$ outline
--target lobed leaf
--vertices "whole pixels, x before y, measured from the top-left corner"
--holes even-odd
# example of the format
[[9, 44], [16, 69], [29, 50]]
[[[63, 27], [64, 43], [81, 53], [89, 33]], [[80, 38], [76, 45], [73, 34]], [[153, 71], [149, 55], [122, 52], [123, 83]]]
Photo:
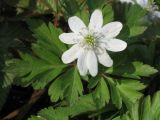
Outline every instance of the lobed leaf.
[[81, 96], [82, 94], [83, 88], [81, 80], [79, 75], [76, 69], [77, 68], [72, 68], [65, 73], [56, 79], [51, 85], [48, 92], [51, 97], [51, 100], [56, 102], [57, 101], [60, 99], [67, 98], [67, 99], [71, 106], [73, 104], [78, 100], [80, 94]]
[[128, 78], [140, 79], [140, 77], [149, 77], [149, 76], [154, 74], [158, 72], [157, 70], [149, 65], [141, 63], [142, 62], [131, 62], [133, 63], [124, 64], [126, 65], [121, 65], [109, 68], [106, 72], [113, 75], [116, 75]]

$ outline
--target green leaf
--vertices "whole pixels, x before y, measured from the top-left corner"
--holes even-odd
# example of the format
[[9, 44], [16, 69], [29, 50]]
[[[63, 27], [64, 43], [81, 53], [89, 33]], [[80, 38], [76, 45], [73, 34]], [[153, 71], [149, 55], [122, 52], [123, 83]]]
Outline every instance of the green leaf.
[[118, 117], [117, 117], [111, 120], [121, 120], [120, 116]]
[[25, 57], [27, 59], [29, 59], [25, 61], [29, 63], [31, 67], [31, 71], [29, 75], [22, 78], [23, 79], [20, 81], [25, 82], [31, 81], [32, 83], [32, 79], [35, 79], [33, 78], [40, 74], [51, 69], [53, 70], [57, 67], [62, 67], [63, 69], [63, 66], [55, 66], [47, 62], [42, 60], [26, 54]]
[[56, 102], [60, 99], [64, 99], [63, 98], [64, 87], [62, 85], [66, 76], [66, 74], [64, 75], [62, 75], [55, 80], [51, 85], [49, 88], [48, 93], [50, 97], [51, 101]]
[[86, 94], [88, 95], [81, 96], [77, 102], [72, 106], [70, 108], [70, 113], [71, 117], [73, 117], [77, 115], [89, 112], [95, 111], [99, 109], [98, 107], [97, 109], [97, 105], [93, 98], [93, 94]]
[[48, 92], [49, 92], [50, 97], [51, 95], [51, 100], [56, 102], [57, 101], [60, 99], [67, 98], [68, 102], [69, 100], [70, 105], [74, 104], [78, 99], [79, 95], [82, 95], [83, 88], [81, 80], [79, 75], [76, 69], [75, 67], [75, 69], [71, 69], [69, 70], [54, 81], [51, 85]]
[[78, 99], [78, 96], [81, 95], [82, 95], [83, 90], [83, 86], [81, 80], [81, 79], [76, 68], [74, 69], [76, 70], [72, 70], [71, 74], [70, 72], [70, 78], [68, 75], [68, 78], [70, 79], [66, 80], [65, 84], [67, 85], [68, 83], [69, 86], [66, 92], [67, 94], [68, 92], [67, 98], [70, 103], [70, 105], [74, 104]]
[[32, 117], [27, 120], [69, 120], [68, 115], [69, 117], [69, 112], [68, 108], [60, 108], [62, 107], [55, 109], [52, 107], [48, 107], [50, 108], [46, 108], [42, 110], [38, 113], [38, 116], [30, 116]]
[[46, 120], [46, 119], [39, 116], [32, 116], [27, 120]]
[[139, 105], [140, 100], [138, 101], [134, 104], [128, 104], [128, 106], [127, 107], [130, 112], [130, 115], [133, 120], [139, 120], [140, 117], [138, 116], [140, 116]]
[[136, 36], [141, 34], [148, 28], [145, 26], [132, 26], [134, 27], [130, 27], [130, 37]]
[[103, 8], [102, 10], [103, 16], [103, 23], [104, 25], [108, 23], [113, 21], [114, 15], [112, 7], [110, 4], [106, 4]]
[[4, 81], [2, 81], [2, 87], [5, 88], [9, 87], [13, 84], [15, 76], [15, 74], [11, 73], [7, 73], [5, 70], [4, 77]]
[[128, 43], [135, 42], [130, 40], [129, 42], [130, 37], [129, 39], [130, 31], [130, 30], [128, 26], [126, 25], [124, 25], [121, 31], [120, 32], [120, 33], [117, 37], [117, 38], [127, 41], [127, 43]]
[[130, 27], [133, 26], [134, 26], [141, 23], [140, 19], [141, 21], [141, 17], [142, 19], [144, 17], [147, 11], [139, 6], [140, 5], [131, 5], [133, 6], [129, 6], [126, 10], [125, 13], [126, 11], [126, 19], [127, 23]]
[[102, 78], [100, 78], [99, 82], [94, 92], [93, 93], [93, 97], [96, 102], [97, 102], [98, 108], [100, 105], [100, 108], [106, 105], [107, 102], [108, 104], [110, 97], [110, 96], [109, 92], [108, 87], [104, 79]]
[[153, 117], [151, 112], [147, 112], [152, 110], [150, 110], [151, 108], [151, 100], [150, 96], [147, 96], [143, 102], [142, 105], [143, 106], [142, 117], [143, 119], [141, 120], [151, 120]]
[[69, 120], [67, 115], [68, 115], [69, 110], [68, 112], [67, 110], [69, 109], [60, 108], [54, 109], [51, 107], [47, 108], [49, 109], [44, 109], [39, 112], [39, 115], [48, 120]]
[[62, 32], [62, 30], [53, 26], [53, 25], [50, 21], [48, 25], [48, 26], [51, 33], [52, 40], [53, 38], [54, 40], [53, 41], [57, 48], [61, 51], [66, 51], [67, 49], [64, 43], [63, 43], [59, 40], [59, 36]]
[[55, 78], [61, 73], [63, 68], [59, 68], [52, 70], [53, 69], [44, 72], [40, 74], [35, 77], [34, 77], [33, 81], [34, 81], [32, 84], [33, 88], [36, 89], [42, 89], [50, 82]]
[[140, 81], [129, 79], [115, 80], [109, 77], [105, 77], [105, 78], [108, 82], [110, 86], [111, 96], [112, 103], [116, 105], [116, 107], [120, 109], [122, 105], [122, 100], [128, 107], [131, 104], [133, 104], [137, 102], [137, 100], [138, 100], [144, 95], [138, 91], [145, 89], [143, 88], [147, 87], [142, 83], [138, 82]]
[[159, 111], [160, 107], [159, 103], [160, 97], [160, 91], [159, 91], [155, 93], [152, 100], [151, 101], [151, 97], [149, 96], [146, 97], [142, 103], [143, 104], [139, 104], [141, 107], [142, 108], [141, 113], [141, 119], [144, 120], [159, 120], [160, 116], [160, 109]]
[[48, 49], [56, 53], [56, 55], [61, 56], [62, 52], [66, 50], [66, 46], [61, 42], [60, 43], [59, 36], [61, 34], [61, 30], [57, 28], [55, 28], [50, 22], [48, 26], [42, 21], [40, 20], [28, 20], [28, 24], [30, 28], [30, 30], [34, 33], [34, 37], [38, 40], [37, 43], [44, 46], [43, 44], [48, 45], [44, 48], [47, 49]]
[[64, 8], [64, 12], [68, 13], [66, 14], [68, 15], [72, 15], [72, 16], [76, 14], [80, 9], [81, 5], [82, 4], [78, 3], [82, 1], [74, 0], [61, 0], [60, 2], [62, 7]]
[[122, 120], [131, 120], [129, 116], [127, 114], [122, 116]]
[[93, 10], [98, 8], [102, 8], [103, 6], [106, 1], [104, 0], [87, 0], [87, 4], [89, 8], [89, 10]]
[[133, 63], [124, 64], [126, 65], [121, 65], [109, 68], [106, 72], [110, 74], [121, 76], [128, 78], [140, 79], [140, 77], [149, 77], [149, 76], [154, 74], [157, 73], [157, 70], [149, 65], [141, 63], [142, 62], [131, 62]]
[[[45, 111], [46, 111], [45, 116], [43, 114], [43, 117], [46, 117], [44, 118], [48, 117], [52, 118], [53, 117], [58, 118], [56, 117], [60, 118], [64, 118], [63, 117], [63, 114], [65, 118], [66, 116], [70, 117], [68, 116], [72, 117], [85, 113], [94, 111], [98, 110], [97, 105], [94, 100], [93, 97], [93, 95], [91, 94], [86, 94], [88, 95], [80, 96], [77, 102], [74, 102], [76, 103], [72, 106], [65, 107], [61, 108], [58, 108], [53, 111], [53, 108], [47, 108], [51, 111], [49, 112], [47, 112], [48, 110], [46, 109], [42, 110], [39, 115], [40, 115], [41, 117], [44, 112]], [[62, 116], [58, 116], [61, 115], [62, 115]], [[46, 119], [49, 120], [51, 119]], [[56, 111], [56, 115], [55, 113]], [[48, 113], [48, 115], [46, 114]], [[54, 115], [56, 116], [53, 116]]]
[[81, 19], [85, 24], [87, 27], [89, 23], [89, 11], [87, 11], [83, 9], [83, 10], [77, 12], [75, 15], [81, 18]]
[[124, 114], [121, 116], [119, 116], [113, 119], [109, 119], [112, 120], [132, 120], [128, 114], [127, 112], [126, 114]]
[[114, 120], [123, 120], [122, 117], [123, 116], [125, 116], [127, 114], [129, 118], [129, 120], [159, 120], [160, 116], [160, 103], [159, 105], [160, 97], [160, 91], [157, 91], [154, 95], [152, 99], [151, 98], [150, 96], [145, 97], [141, 102], [140, 100], [138, 101], [134, 104], [132, 104], [126, 114], [122, 115], [119, 116], [113, 119]]
[[116, 83], [114, 82], [112, 78], [108, 78], [107, 76], [107, 80], [110, 86], [110, 90], [111, 94], [110, 92], [111, 96], [111, 99], [113, 104], [119, 109], [122, 107], [122, 99], [118, 90], [116, 87]]
[[159, 115], [160, 117], [160, 110], [159, 112], [160, 106], [159, 102], [160, 98], [160, 91], [157, 91], [154, 95], [152, 101], [152, 105], [151, 109], [153, 112], [152, 111], [153, 115], [154, 116], [158, 118]]
[[130, 79], [124, 79], [126, 80], [122, 80], [118, 81], [119, 86], [121, 83], [121, 87], [126, 87], [130, 89], [137, 90], [141, 90], [145, 88], [146, 86], [139, 81]]
[[61, 73], [63, 69], [66, 65], [63, 64], [59, 57], [66, 47], [60, 42], [58, 37], [61, 32], [60, 30], [56, 28], [50, 23], [49, 22], [49, 27], [42, 21], [38, 20], [38, 21], [33, 20], [29, 20], [28, 23], [30, 25], [30, 29], [34, 32], [34, 35], [38, 41], [36, 43], [32, 44], [32, 49], [35, 54], [35, 56], [27, 54], [22, 54], [21, 52], [21, 56], [22, 60], [17, 60], [19, 59], [13, 60], [13, 61], [6, 69], [7, 72], [10, 73], [14, 74], [19, 78], [15, 80], [16, 85], [27, 86], [31, 84], [36, 89], [43, 89], [44, 87]]
[[92, 89], [93, 88], [98, 84], [101, 78], [99, 77], [101, 76], [95, 76], [97, 77], [93, 77], [90, 79], [89, 80], [88, 88]]
[[112, 103], [116, 105], [115, 106], [119, 109], [122, 107], [122, 99], [119, 92], [117, 88], [112, 86], [111, 89], [111, 93]]
[[[89, 94], [79, 97], [78, 101], [76, 102], [75, 103], [73, 106], [61, 107], [55, 109], [52, 107], [46, 108], [40, 111], [37, 117], [36, 116], [32, 116], [29, 120], [34, 117], [35, 118], [40, 117], [38, 118], [42, 118], [46, 120], [68, 120], [69, 117], [73, 118], [75, 116], [89, 112], [92, 112], [98, 110], [97, 105], [94, 100], [93, 98], [93, 94]], [[37, 120], [36, 118], [35, 120]]]
[[30, 63], [24, 60], [14, 59], [13, 58], [7, 67], [6, 65], [5, 72], [14, 74], [15, 76], [22, 77], [27, 74], [31, 72], [30, 71], [32, 70], [31, 64], [28, 64]]
[[143, 22], [143, 20], [145, 16], [147, 11], [139, 6], [140, 5], [133, 5], [127, 8], [126, 9], [125, 14], [126, 12], [126, 23], [128, 26], [130, 30], [130, 37], [136, 36], [141, 34], [145, 31], [147, 27], [143, 25], [144, 20]]
[[55, 66], [60, 66], [62, 63], [60, 59], [52, 52], [51, 52], [44, 48], [36, 44], [33, 44], [32, 47], [33, 52], [41, 59]]
[[[155, 45], [156, 45], [155, 41], [151, 41], [153, 42], [150, 42], [149, 46], [141, 44], [135, 44], [131, 45], [128, 49], [129, 58], [133, 60], [142, 61], [145, 63], [152, 65], [154, 63], [155, 53], [154, 55], [155, 51]], [[137, 53], [139, 53], [138, 57], [137, 54]]]
[[[45, 51], [44, 53], [43, 49], [39, 50], [40, 49], [36, 49], [37, 55], [39, 55], [42, 59], [32, 56], [28, 54], [21, 54], [21, 56], [22, 60], [13, 60], [13, 62], [6, 68], [6, 72], [10, 73], [15, 74], [16, 77], [20, 78], [20, 81], [19, 79], [15, 80], [15, 83], [18, 85], [26, 86], [32, 84], [35, 88], [36, 89], [40, 88], [44, 88], [48, 83], [61, 73], [61, 72], [65, 66], [61, 63], [60, 62], [59, 58], [55, 57], [56, 56], [52, 53], [48, 54], [49, 52], [48, 50], [47, 52]], [[49, 57], [50, 59], [50, 60], [48, 59]], [[42, 54], [39, 54], [40, 53]]]
[[133, 65], [134, 66], [136, 70], [135, 69], [136, 72], [134, 73], [138, 76], [149, 77], [149, 76], [154, 74], [158, 72], [157, 70], [149, 65], [138, 62], [134, 62]]
[[118, 81], [117, 87], [121, 95], [123, 100], [125, 101], [123, 102], [136, 103], [136, 101], [140, 99], [143, 95], [143, 94], [137, 91], [143, 90], [146, 86], [138, 81], [129, 79], [127, 80], [128, 79], [124, 80]]

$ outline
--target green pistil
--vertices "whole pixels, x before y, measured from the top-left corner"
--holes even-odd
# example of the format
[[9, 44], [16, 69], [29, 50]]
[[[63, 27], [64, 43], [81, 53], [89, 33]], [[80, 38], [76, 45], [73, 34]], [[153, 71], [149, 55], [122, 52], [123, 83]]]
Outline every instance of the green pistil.
[[89, 35], [88, 34], [85, 38], [85, 42], [89, 45], [94, 46], [95, 42], [95, 38], [93, 36]]

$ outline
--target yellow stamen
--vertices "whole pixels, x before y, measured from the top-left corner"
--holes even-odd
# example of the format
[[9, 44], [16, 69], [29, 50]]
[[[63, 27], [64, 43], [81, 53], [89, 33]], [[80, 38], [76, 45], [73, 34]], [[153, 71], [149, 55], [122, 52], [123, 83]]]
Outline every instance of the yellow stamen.
[[85, 42], [89, 45], [94, 46], [95, 44], [95, 38], [93, 36], [89, 35], [88, 34], [85, 38]]

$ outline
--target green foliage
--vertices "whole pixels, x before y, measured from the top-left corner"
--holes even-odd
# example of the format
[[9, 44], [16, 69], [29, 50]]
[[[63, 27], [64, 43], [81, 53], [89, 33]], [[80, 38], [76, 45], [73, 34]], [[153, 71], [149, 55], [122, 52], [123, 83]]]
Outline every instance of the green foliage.
[[59, 100], [59, 98], [63, 99], [63, 97], [66, 97], [68, 101], [70, 104], [71, 105], [75, 103], [78, 99], [79, 94], [82, 95], [83, 88], [80, 77], [76, 69], [73, 69], [69, 70], [54, 81], [51, 85], [49, 89], [49, 95], [51, 96], [51, 100], [55, 102]]
[[[86, 95], [79, 97], [79, 98], [73, 105], [69, 107], [64, 107], [60, 109], [63, 109], [58, 112], [66, 111], [64, 116], [61, 116], [62, 118], [68, 116], [69, 118], [69, 116], [73, 117], [77, 115], [91, 111], [94, 111], [102, 109], [109, 101], [110, 97], [111, 97], [112, 103], [115, 104], [116, 107], [120, 109], [122, 106], [122, 101], [127, 105], [136, 103], [142, 96], [142, 95], [139, 91], [145, 88], [145, 85], [135, 80], [114, 80], [111, 78], [106, 77], [104, 78], [98, 77], [98, 82], [96, 87], [91, 94]], [[109, 93], [107, 82], [108, 82], [110, 89], [111, 95]], [[55, 89], [60, 85], [55, 85], [54, 87]], [[57, 112], [57, 114], [54, 117], [54, 118], [59, 117]], [[50, 118], [48, 118], [44, 117], [45, 119], [50, 120], [52, 119]], [[56, 90], [52, 90], [55, 91], [57, 93], [61, 93]], [[55, 111], [59, 110], [59, 108], [58, 108], [53, 111]], [[44, 109], [45, 111], [46, 113], [48, 109]], [[92, 87], [94, 87], [93, 85]], [[60, 88], [59, 90], [61, 90]], [[53, 91], [52, 93], [54, 93]], [[56, 119], [58, 120], [58, 118]], [[48, 113], [49, 115], [49, 112]]]
[[144, 24], [144, 22], [142, 22], [144, 18], [144, 17], [146, 14], [146, 10], [141, 8], [141, 7], [137, 5], [134, 5], [128, 8], [126, 8], [126, 23], [129, 28], [130, 32], [130, 37], [136, 36], [143, 33], [146, 29], [147, 28]]
[[47, 109], [41, 110], [39, 114], [40, 115], [44, 118], [48, 120], [68, 120], [68, 115], [67, 117], [68, 112], [67, 109], [59, 108], [58, 107], [55, 111], [53, 108], [49, 108]]
[[139, 62], [131, 62], [133, 63], [124, 64], [126, 65], [121, 65], [109, 68], [106, 72], [107, 73], [115, 75], [122, 76], [128, 78], [140, 79], [140, 77], [147, 77], [153, 74], [157, 73], [157, 70], [150, 66]]
[[[83, 88], [79, 74], [75, 68], [67, 71], [63, 71], [63, 70], [66, 66], [61, 61], [59, 57], [66, 48], [66, 46], [60, 42], [58, 37], [60, 33], [60, 29], [56, 29], [50, 22], [48, 26], [46, 24], [41, 21], [30, 20], [28, 23], [34, 34], [32, 35], [38, 40], [36, 43], [32, 44], [32, 49], [34, 53], [34, 55], [26, 54], [21, 53], [21, 60], [17, 59], [13, 60], [10, 64], [6, 69], [6, 72], [11, 73], [13, 73], [18, 76], [14, 83], [17, 85], [26, 86], [31, 85], [36, 89], [42, 89], [45, 87], [54, 80], [55, 80], [49, 87], [49, 95], [51, 96], [51, 100], [56, 102], [57, 101], [58, 101], [60, 97], [61, 99], [66, 98], [70, 104], [71, 105], [75, 103], [78, 98], [79, 95], [82, 95]], [[59, 77], [57, 76], [62, 75]], [[20, 81], [18, 80], [21, 79]]]
[[44, 118], [37, 116], [30, 116], [32, 117], [27, 120], [46, 120]]
[[4, 24], [0, 23], [0, 97], [1, 95], [0, 100], [0, 111], [3, 106], [3, 105], [6, 101], [6, 99], [10, 90], [10, 88], [13, 82], [14, 74], [8, 73], [6, 72], [5, 74], [4, 68], [7, 63], [8, 65], [9, 60], [8, 60], [11, 56], [8, 51], [9, 46], [10, 47], [14, 47], [19, 45], [17, 45], [18, 43], [15, 39], [18, 37], [22, 37], [24, 36], [24, 32], [26, 32], [26, 29], [21, 26], [23, 25], [19, 24], [17, 25], [16, 26], [17, 22], [13, 22], [11, 23], [5, 22]]
[[143, 93], [142, 95], [140, 92], [137, 91], [143, 90], [145, 87], [145, 85], [136, 80], [126, 79], [118, 80], [114, 80], [111, 78], [107, 77], [107, 79], [109, 83], [111, 91], [111, 98], [113, 105], [114, 103], [116, 107], [120, 109], [122, 106], [122, 100], [127, 106], [128, 102], [129, 104], [133, 104], [142, 97]]
[[[41, 21], [37, 21], [31, 20], [28, 22], [30, 26], [31, 24], [31, 28], [34, 33], [34, 35], [38, 40], [36, 43], [32, 44], [32, 49], [34, 53], [34, 55], [26, 54], [21, 53], [21, 60], [17, 59], [13, 60], [6, 69], [6, 72], [15, 74], [16, 76], [17, 74], [17, 80], [16, 78], [15, 83], [18, 85], [27, 86], [31, 84], [36, 89], [41, 89], [45, 87], [48, 84], [55, 78], [60, 74], [65, 66], [61, 61], [58, 56], [61, 52], [67, 48], [61, 43], [59, 41], [58, 37], [60, 33], [60, 30], [53, 27], [53, 26], [50, 22], [48, 27], [47, 28], [46, 24]], [[21, 78], [21, 81], [18, 80]]]
[[103, 24], [106, 24], [113, 21], [114, 16], [112, 6], [108, 4], [106, 4], [103, 8], [102, 10], [104, 18], [103, 16], [103, 21], [104, 19], [103, 23], [104, 22]]
[[44, 13], [53, 12], [57, 12], [59, 5], [57, 1], [55, 0], [42, 0], [38, 1], [34, 0], [13, 0], [11, 1], [9, 0], [4, 1], [9, 5], [15, 7], [17, 7], [17, 13], [20, 14], [25, 14], [27, 10], [29, 10], [36, 13]]
[[[59, 41], [58, 37], [62, 30], [55, 28], [50, 22], [48, 26], [43, 22], [39, 20], [37, 21], [33, 20], [29, 20], [28, 23], [33, 33], [33, 35], [37, 40], [32, 46], [33, 54], [24, 53], [20, 53], [22, 59], [16, 59], [12, 60], [6, 70], [7, 73], [11, 73], [16, 75], [16, 78], [14, 82], [17, 85], [25, 86], [32, 85], [34, 89], [43, 89], [44, 87], [48, 87], [48, 93], [52, 102], [64, 101], [68, 106], [60, 108], [53, 109], [52, 107], [47, 109], [42, 110], [37, 117], [33, 116], [29, 119], [44, 119], [51, 120], [49, 119], [62, 120], [66, 120], [77, 115], [89, 112], [95, 112], [102, 109], [110, 103], [114, 105], [119, 109], [121, 109], [124, 103], [128, 108], [132, 105], [136, 103], [143, 95], [140, 91], [144, 89], [146, 86], [138, 80], [142, 77], [148, 77], [154, 74], [158, 71], [150, 66], [139, 62], [135, 62], [114, 66], [106, 70], [104, 74], [88, 80], [89, 84], [88, 87], [91, 91], [88, 95], [83, 95], [83, 85], [80, 77], [76, 67], [72, 67], [71, 65], [67, 66], [62, 63], [60, 59], [61, 54], [65, 51], [67, 47]], [[113, 77], [108, 77], [105, 73], [113, 75]], [[115, 78], [114, 79], [114, 75], [117, 75], [121, 78]]]
[[87, 0], [87, 4], [90, 10], [94, 10], [95, 9], [100, 8], [107, 2], [104, 0], [97, 0], [99, 1], [95, 0]]
[[[37, 59], [37, 58], [32, 56], [28, 54], [21, 54], [22, 60], [15, 60], [15, 62], [10, 65], [7, 69], [7, 72], [18, 74], [18, 77], [22, 77], [21, 81], [17, 80], [19, 79], [17, 78], [16, 84], [24, 86], [26, 86], [30, 84], [32, 84], [38, 89], [42, 88], [60, 73], [61, 72], [58, 72], [64, 68], [64, 66], [60, 66], [59, 67], [57, 63], [56, 65], [58, 66], [53, 66], [56, 64], [50, 63], [42, 59]], [[36, 84], [35, 80], [39, 80], [40, 81]], [[55, 69], [57, 68], [60, 69], [60, 70]], [[52, 62], [56, 63], [55, 61]], [[25, 65], [25, 69], [24, 67]], [[52, 71], [52, 75], [51, 73]], [[18, 67], [19, 66], [21, 67]], [[49, 75], [51, 76], [48, 76]]]
[[145, 85], [144, 85], [138, 81], [133, 80], [129, 79], [128, 81], [127, 79], [125, 80], [120, 81], [120, 82], [117, 86], [118, 89], [122, 98], [124, 101], [124, 102], [135, 103], [138, 99], [142, 97], [143, 94], [139, 92], [136, 92], [142, 90], [145, 88]]
[[143, 100], [143, 101], [135, 103], [137, 104], [132, 105], [128, 112], [125, 114], [117, 117], [111, 120], [159, 120], [160, 116], [160, 110], [159, 112], [160, 107], [159, 103], [158, 103], [160, 99], [160, 91], [159, 91], [155, 93], [152, 99], [151, 98], [150, 96], [145, 97]]
[[110, 97], [108, 87], [104, 79], [102, 77], [99, 81], [97, 86], [94, 92], [93, 93], [93, 97], [96, 102], [98, 105], [96, 106], [105, 106], [105, 104], [109, 102]]
[[[67, 14], [69, 15], [73, 15], [78, 12], [79, 12], [81, 7], [83, 7], [83, 4], [80, 0], [80, 4], [78, 0], [61, 0], [61, 2], [60, 2], [62, 6], [65, 10], [64, 12]], [[66, 12], [67, 12], [68, 13], [66, 13]]]
[[[129, 53], [133, 56], [128, 56], [131, 58], [129, 59], [143, 61], [144, 63], [151, 64], [151, 66], [154, 62], [155, 53], [154, 55], [154, 53], [156, 48], [155, 41], [152, 42], [147, 46], [148, 45], [138, 44], [139, 45], [135, 44], [131, 45], [129, 49], [128, 48]], [[139, 56], [137, 56], [137, 53], [139, 53]]]
[[37, 40], [37, 44], [46, 49], [48, 49], [55, 53], [57, 55], [61, 55], [63, 51], [67, 50], [66, 49], [66, 46], [61, 42], [59, 40], [59, 38], [58, 38], [61, 33], [61, 30], [56, 28], [51, 24], [53, 23], [49, 23], [48, 26], [42, 21], [40, 20], [36, 21], [38, 20], [29, 20], [28, 23], [31, 30], [34, 34], [33, 35], [38, 41]]
[[[27, 120], [69, 120], [71, 119], [78, 120], [80, 116], [85, 117], [81, 119], [87, 119], [86, 116], [90, 119], [107, 120], [159, 120], [160, 116], [160, 92], [158, 91], [152, 98], [144, 95], [149, 91], [145, 87], [150, 87], [150, 82], [154, 81], [157, 87], [160, 84], [155, 80], [159, 79], [159, 76], [157, 68], [160, 68], [159, 59], [157, 56], [159, 56], [159, 24], [157, 23], [146, 22], [145, 17], [149, 12], [136, 4], [120, 4], [119, 2], [102, 0], [11, 0], [13, 1], [5, 0], [0, 5], [2, 8], [2, 17], [0, 17], [0, 89], [0, 109], [2, 108], [8, 96], [9, 91], [13, 89], [12, 86], [17, 86], [26, 87], [31, 86], [35, 90], [45, 89], [46, 99], [50, 100], [44, 108], [37, 113], [37, 116], [33, 115]], [[102, 10], [104, 24], [114, 21], [121, 21], [123, 25], [123, 29], [116, 38], [127, 41], [127, 48], [124, 52], [116, 53], [109, 53], [114, 62], [114, 66], [107, 68], [100, 65], [97, 77], [85, 76], [80, 76], [79, 72], [76, 66], [76, 62], [69, 64], [64, 64], [61, 59], [63, 52], [70, 48], [70, 45], [63, 44], [59, 39], [59, 35], [64, 32], [68, 32], [67, 19], [71, 16], [79, 16], [87, 26], [88, 25], [91, 14], [96, 8]], [[13, 13], [8, 15], [9, 7]], [[34, 107], [30, 109], [35, 109]]]

